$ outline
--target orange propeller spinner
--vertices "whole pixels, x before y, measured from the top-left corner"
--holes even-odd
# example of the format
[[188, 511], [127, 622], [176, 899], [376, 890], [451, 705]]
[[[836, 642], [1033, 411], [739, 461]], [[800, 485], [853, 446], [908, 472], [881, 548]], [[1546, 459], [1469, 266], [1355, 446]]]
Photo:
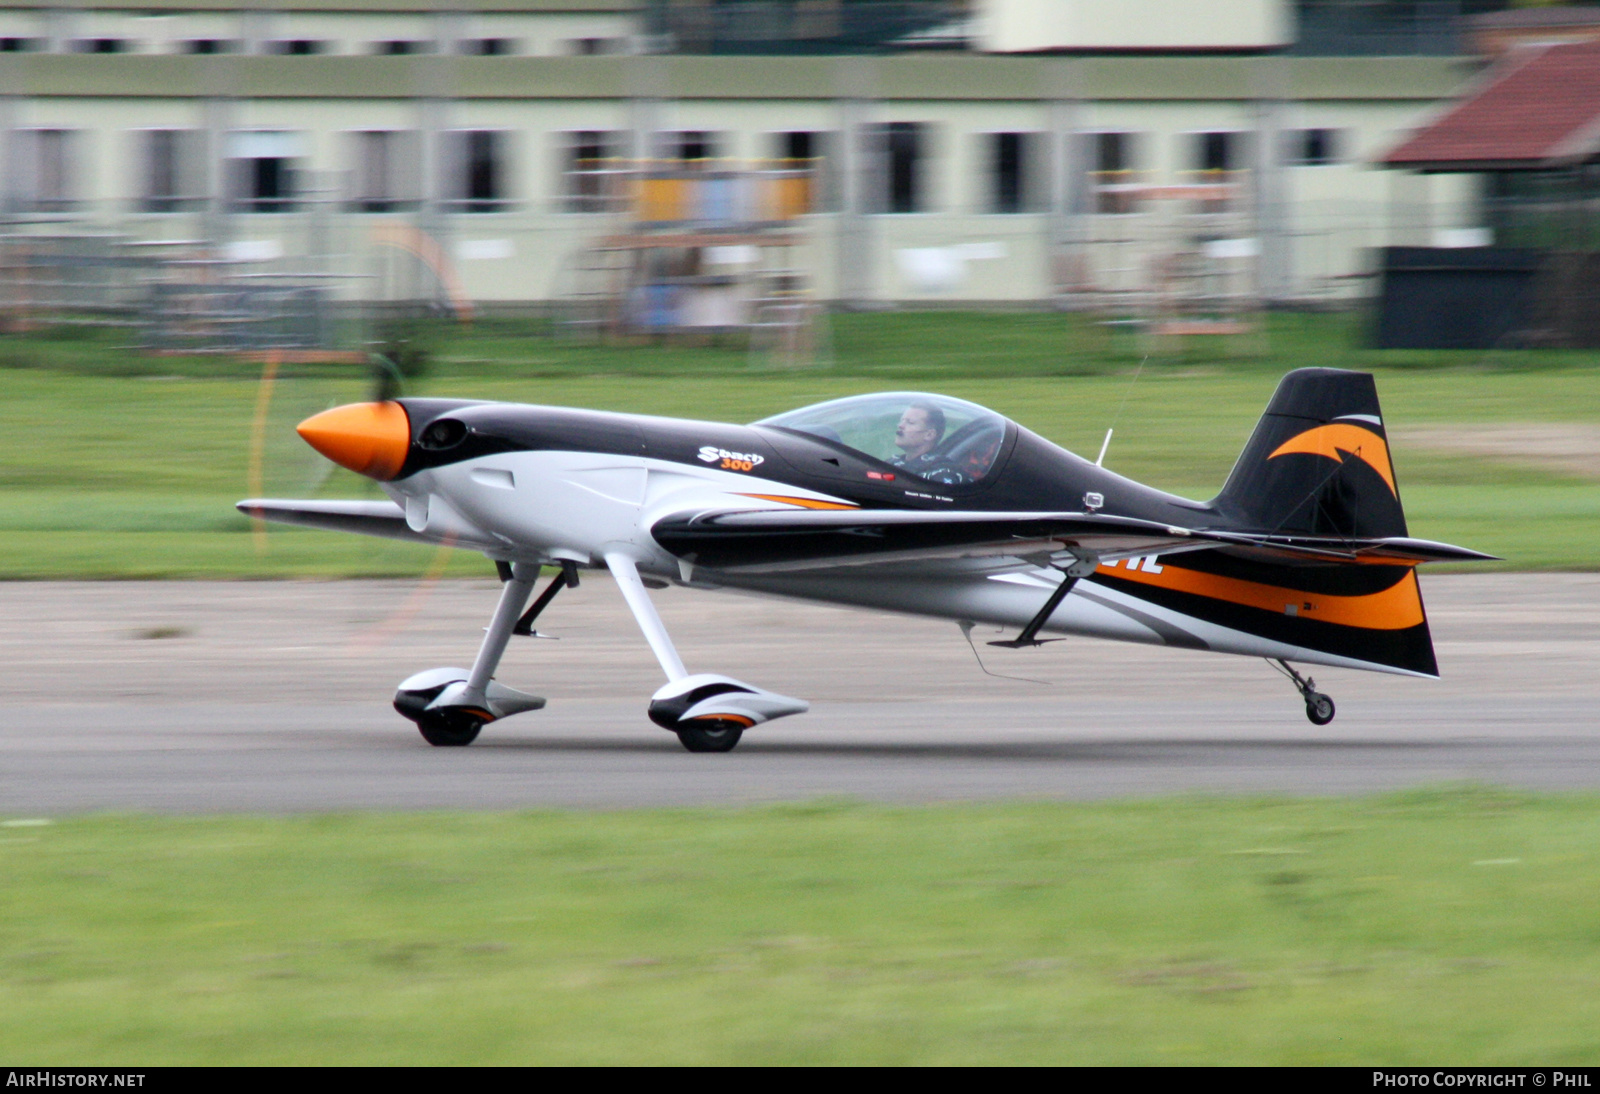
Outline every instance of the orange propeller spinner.
[[410, 422], [404, 409], [399, 403], [390, 401], [349, 404], [327, 410], [302, 421], [297, 427], [298, 434], [317, 451], [339, 465], [380, 481], [393, 480], [404, 464], [410, 447], [411, 437]]

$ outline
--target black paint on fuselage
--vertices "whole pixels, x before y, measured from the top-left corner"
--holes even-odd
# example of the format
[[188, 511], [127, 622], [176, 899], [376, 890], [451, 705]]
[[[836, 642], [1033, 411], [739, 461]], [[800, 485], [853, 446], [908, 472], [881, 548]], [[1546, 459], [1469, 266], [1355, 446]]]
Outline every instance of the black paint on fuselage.
[[[423, 470], [499, 453], [521, 451], [578, 451], [650, 458], [701, 469], [721, 466], [700, 458], [705, 447], [761, 457], [744, 475], [822, 493], [869, 509], [1070, 512], [1085, 510], [1087, 494], [1100, 493], [1103, 513], [1194, 527], [1214, 527], [1208, 507], [1157, 491], [1099, 467], [1009, 421], [991, 472], [976, 484], [939, 484], [920, 479], [889, 463], [825, 439], [781, 427], [752, 426], [529, 405], [404, 398], [413, 436], [412, 448], [398, 478], [403, 479]], [[428, 424], [447, 415], [468, 427], [459, 444], [432, 451], [419, 442]]]

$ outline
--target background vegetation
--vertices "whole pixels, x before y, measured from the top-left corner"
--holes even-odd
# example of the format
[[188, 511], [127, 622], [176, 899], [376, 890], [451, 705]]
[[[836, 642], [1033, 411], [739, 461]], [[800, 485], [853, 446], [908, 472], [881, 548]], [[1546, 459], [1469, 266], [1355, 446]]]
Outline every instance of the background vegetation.
[[[1275, 314], [1266, 337], [1245, 342], [1202, 339], [1144, 360], [1141, 342], [1064, 314], [943, 312], [836, 315], [817, 363], [799, 368], [727, 344], [587, 345], [560, 340], [536, 322], [489, 322], [427, 331], [428, 372], [407, 382], [408, 394], [444, 394], [741, 421], [844, 394], [899, 388], [933, 389], [986, 404], [1070, 449], [1093, 455], [1109, 426], [1117, 430], [1106, 465], [1142, 481], [1200, 498], [1216, 491], [1283, 371], [1310, 364], [1375, 370], [1390, 427], [1400, 431], [1395, 458], [1414, 533], [1504, 555], [1514, 568], [1600, 568], [1600, 479], [1504, 453], [1488, 455], [1405, 442], [1404, 429], [1431, 425], [1439, 437], [1503, 424], [1600, 428], [1600, 365], [1593, 354], [1561, 351], [1383, 352], [1364, 350], [1358, 316]], [[118, 349], [116, 334], [93, 328], [0, 337], [0, 577], [415, 574], [428, 560], [427, 550], [330, 534], [275, 529], [263, 541], [231, 505], [258, 490], [272, 496], [377, 496], [373, 484], [330, 468], [293, 435], [294, 422], [331, 404], [367, 397], [374, 386], [366, 367], [297, 364], [264, 390], [261, 365], [224, 358], [157, 358]], [[259, 482], [251, 481], [252, 438], [258, 413], [263, 423]], [[453, 572], [481, 573], [483, 560], [458, 556]]]

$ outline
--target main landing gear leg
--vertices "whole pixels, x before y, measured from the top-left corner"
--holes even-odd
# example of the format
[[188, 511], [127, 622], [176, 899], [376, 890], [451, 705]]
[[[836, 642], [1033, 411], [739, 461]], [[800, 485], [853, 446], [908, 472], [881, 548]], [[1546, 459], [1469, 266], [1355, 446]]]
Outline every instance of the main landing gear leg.
[[403, 681], [393, 701], [396, 711], [416, 722], [423, 738], [436, 747], [464, 746], [473, 742], [484, 724], [515, 713], [542, 708], [546, 700], [499, 684], [491, 680], [532, 590], [539, 567], [516, 562], [503, 584], [500, 600], [471, 669], [445, 668], [426, 670]]
[[699, 753], [728, 752], [737, 746], [745, 730], [768, 720], [809, 710], [807, 702], [761, 689], [724, 676], [712, 674], [688, 674], [642, 582], [633, 559], [620, 553], [606, 554], [605, 561], [669, 682], [654, 694], [647, 713], [653, 722], [677, 734], [686, 750]]
[[1038, 611], [1028, 622], [1015, 639], [990, 641], [988, 645], [1017, 649], [1039, 645], [1060, 639], [1036, 639], [1038, 632], [1047, 622], [1080, 578], [1093, 573], [1098, 566], [1098, 558], [1091, 556], [1074, 557], [1070, 565], [1052, 567], [1062, 570], [1063, 578]]
[[1331, 697], [1315, 690], [1314, 680], [1308, 676], [1303, 677], [1282, 659], [1274, 659], [1274, 663], [1289, 677], [1305, 701], [1307, 718], [1314, 724], [1320, 726], [1329, 724], [1335, 718], [1335, 706]]

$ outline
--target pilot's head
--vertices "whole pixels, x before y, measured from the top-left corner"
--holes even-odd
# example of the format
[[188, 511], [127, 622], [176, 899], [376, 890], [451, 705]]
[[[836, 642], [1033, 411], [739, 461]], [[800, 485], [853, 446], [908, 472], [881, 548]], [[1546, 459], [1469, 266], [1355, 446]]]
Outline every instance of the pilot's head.
[[926, 454], [938, 444], [945, 430], [945, 416], [938, 407], [926, 402], [916, 402], [909, 405], [903, 413], [896, 428], [895, 444], [908, 459]]

